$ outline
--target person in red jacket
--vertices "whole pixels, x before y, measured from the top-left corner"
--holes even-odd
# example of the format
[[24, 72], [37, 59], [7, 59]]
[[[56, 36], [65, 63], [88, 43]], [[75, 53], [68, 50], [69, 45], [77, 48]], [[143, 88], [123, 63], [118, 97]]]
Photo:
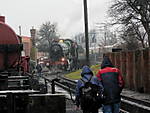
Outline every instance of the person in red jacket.
[[101, 81], [104, 88], [104, 92], [105, 98], [103, 105], [103, 113], [119, 113], [121, 98], [120, 93], [121, 95], [122, 90], [124, 87], [124, 81], [121, 73], [119, 69], [114, 67], [112, 63], [108, 57], [106, 56], [105, 55], [103, 61], [101, 65], [101, 69], [98, 72], [96, 76], [99, 78], [97, 79]]

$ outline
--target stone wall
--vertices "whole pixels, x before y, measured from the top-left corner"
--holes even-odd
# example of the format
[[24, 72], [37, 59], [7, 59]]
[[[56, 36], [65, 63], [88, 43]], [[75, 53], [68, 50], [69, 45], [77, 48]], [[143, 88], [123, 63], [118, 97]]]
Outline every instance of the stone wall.
[[28, 113], [66, 113], [66, 108], [65, 95], [59, 94], [34, 94], [36, 95], [32, 95], [29, 97], [30, 103], [28, 106]]

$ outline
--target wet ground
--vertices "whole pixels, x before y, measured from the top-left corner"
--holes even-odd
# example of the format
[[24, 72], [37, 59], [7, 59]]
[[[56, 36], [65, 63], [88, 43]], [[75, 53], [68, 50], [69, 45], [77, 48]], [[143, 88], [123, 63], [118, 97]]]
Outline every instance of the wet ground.
[[139, 100], [142, 100], [150, 103], [150, 95], [149, 94], [141, 93], [140, 93], [126, 89], [123, 89], [122, 94], [124, 96], [125, 96]]
[[[82, 113], [82, 110], [78, 109], [80, 110], [76, 109], [76, 107], [73, 102], [69, 99], [70, 100], [66, 99], [66, 113]], [[102, 113], [101, 109], [99, 109], [99, 113]]]

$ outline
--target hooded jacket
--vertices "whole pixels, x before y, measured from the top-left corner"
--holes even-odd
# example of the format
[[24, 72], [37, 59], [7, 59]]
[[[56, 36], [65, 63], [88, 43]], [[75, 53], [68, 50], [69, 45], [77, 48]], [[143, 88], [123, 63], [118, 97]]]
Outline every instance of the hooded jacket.
[[96, 76], [97, 76], [100, 81], [102, 82], [104, 89], [104, 93], [106, 97], [106, 98], [104, 102], [104, 104], [111, 104], [120, 102], [121, 98], [120, 94], [124, 86], [124, 81], [119, 69], [115, 68], [114, 67], [109, 58], [108, 57], [104, 57], [103, 61], [101, 65], [101, 68]]
[[81, 76], [82, 78], [79, 80], [78, 80], [75, 91], [76, 101], [76, 105], [79, 106], [80, 104], [80, 96], [81, 96], [79, 92], [79, 90], [83, 85], [84, 87], [84, 84], [81, 80], [81, 79], [88, 82], [90, 80], [91, 83], [94, 84], [95, 84], [101, 87], [102, 89], [100, 90], [103, 90], [103, 87], [101, 83], [96, 76], [93, 76], [93, 72], [92, 71], [88, 66], [84, 66], [82, 69]]

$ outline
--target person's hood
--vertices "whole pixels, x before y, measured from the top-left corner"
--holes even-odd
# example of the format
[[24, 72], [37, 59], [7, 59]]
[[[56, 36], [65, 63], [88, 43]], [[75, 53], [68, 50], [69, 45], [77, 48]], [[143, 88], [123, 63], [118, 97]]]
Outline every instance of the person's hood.
[[83, 66], [81, 74], [82, 78], [85, 74], [89, 74], [93, 75], [93, 73], [91, 69], [87, 66]]
[[114, 67], [114, 66], [110, 60], [108, 56], [107, 58], [106, 55], [103, 59], [101, 66], [101, 70], [102, 69], [106, 67]]

